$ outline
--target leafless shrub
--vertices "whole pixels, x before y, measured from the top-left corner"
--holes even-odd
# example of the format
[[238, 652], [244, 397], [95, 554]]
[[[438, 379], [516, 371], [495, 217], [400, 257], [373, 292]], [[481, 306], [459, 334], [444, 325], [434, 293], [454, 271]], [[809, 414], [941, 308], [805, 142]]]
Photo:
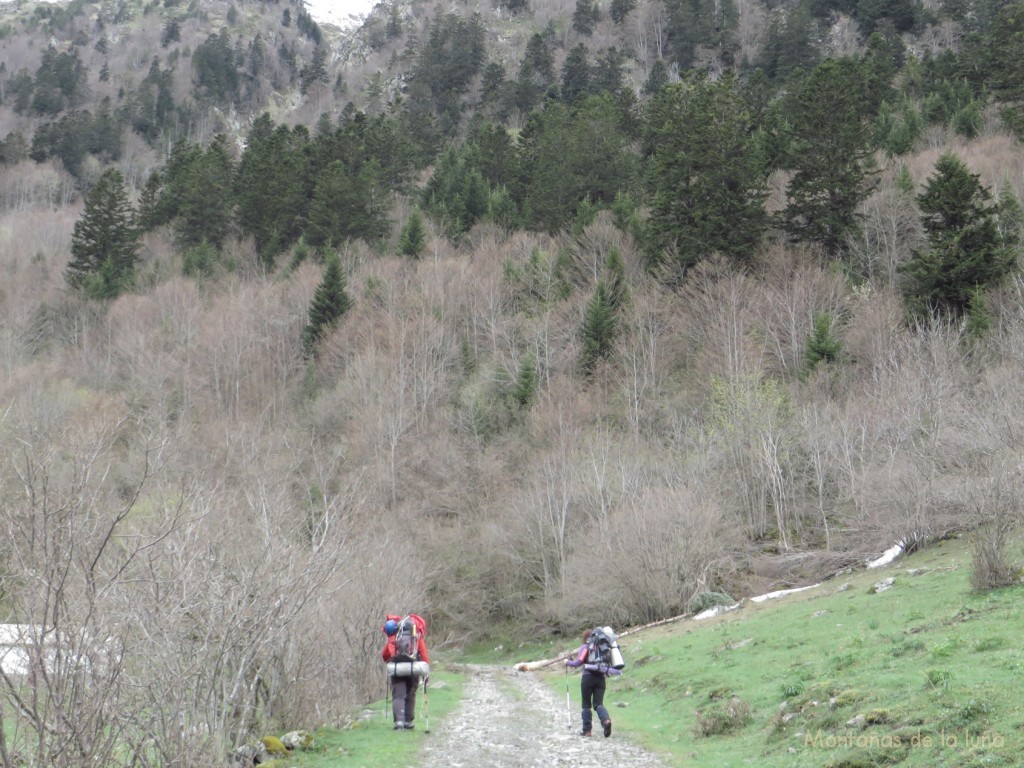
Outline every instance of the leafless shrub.
[[848, 251], [857, 272], [875, 286], [882, 286], [893, 292], [899, 292], [899, 268], [911, 257], [913, 248], [922, 244], [924, 236], [919, 213], [911, 195], [891, 187], [877, 189], [857, 210], [862, 218], [857, 236], [849, 238]]
[[1019, 483], [1009, 480], [1005, 482], [994, 482], [976, 502], [975, 513], [976, 527], [971, 531], [970, 538], [972, 556], [971, 585], [975, 590], [984, 590], [1008, 586], [1020, 581], [1022, 570], [1020, 564], [1013, 561], [1014, 553], [1013, 548], [1020, 543], [1023, 497]]
[[611, 509], [606, 523], [594, 522], [584, 526], [587, 532], [586, 544], [573, 555], [569, 571], [573, 589], [571, 611], [584, 617], [607, 616], [609, 621], [623, 623], [644, 621], [685, 612], [692, 597], [699, 592], [725, 589], [732, 574], [729, 556], [740, 543], [721, 508], [704, 493], [683, 485], [669, 487], [659, 485], [627, 494]]

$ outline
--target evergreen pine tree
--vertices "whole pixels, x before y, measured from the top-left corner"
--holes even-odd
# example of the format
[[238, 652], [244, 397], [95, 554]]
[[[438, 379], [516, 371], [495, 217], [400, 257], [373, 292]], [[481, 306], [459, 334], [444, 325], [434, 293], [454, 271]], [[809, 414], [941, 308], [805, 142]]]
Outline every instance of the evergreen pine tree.
[[815, 314], [813, 329], [805, 350], [805, 358], [808, 369], [812, 369], [820, 362], [833, 362], [838, 359], [841, 349], [841, 344], [833, 335], [833, 329], [832, 318], [823, 311]]
[[651, 149], [650, 176], [653, 193], [650, 208], [647, 249], [652, 262], [670, 264], [678, 275], [715, 251], [741, 262], [749, 261], [768, 224], [764, 203], [767, 196], [768, 170], [755, 137], [735, 78], [728, 74], [718, 83], [699, 78], [665, 87], [652, 102], [648, 122], [648, 143]]
[[1024, 232], [1024, 210], [1009, 178], [1004, 178], [999, 192], [997, 204], [998, 214], [998, 225], [1001, 237], [1007, 241], [1019, 242]]
[[608, 253], [603, 266], [603, 279], [607, 286], [609, 301], [612, 308], [617, 311], [629, 302], [629, 289], [625, 265], [618, 247], [612, 247]]
[[145, 232], [150, 230], [165, 222], [161, 220], [159, 202], [163, 183], [163, 179], [159, 171], [152, 171], [141, 192], [140, 196], [136, 221], [140, 231]]
[[410, 215], [400, 235], [399, 250], [401, 255], [412, 258], [418, 258], [426, 246], [426, 231], [421, 213], [417, 208]]
[[954, 153], [946, 152], [937, 161], [935, 174], [929, 178], [922, 193], [917, 198], [930, 247], [915, 252], [903, 269], [909, 278], [904, 293], [909, 307], [917, 315], [948, 314], [960, 318], [969, 313], [975, 292], [998, 285], [1015, 267], [1017, 238], [1014, 233], [1001, 234], [997, 225], [997, 206], [991, 203], [991, 193]]
[[386, 234], [388, 227], [386, 196], [381, 177], [381, 167], [375, 160], [365, 163], [355, 172], [350, 171], [341, 160], [337, 160], [330, 163], [318, 177], [309, 210], [305, 239], [313, 246], [337, 245], [348, 239], [362, 239], [369, 243], [376, 243]]
[[647, 96], [653, 96], [663, 87], [669, 83], [668, 72], [663, 60], [664, 59], [658, 58], [654, 62], [646, 80], [642, 88], [642, 93]]
[[615, 310], [607, 287], [603, 280], [599, 280], [596, 285], [594, 294], [586, 308], [581, 334], [582, 339], [581, 368], [586, 375], [591, 374], [599, 361], [609, 356], [612, 352], [616, 329]]
[[139, 234], [133, 222], [133, 210], [129, 202], [122, 175], [115, 169], [107, 169], [87, 195], [83, 214], [74, 226], [71, 248], [72, 258], [65, 271], [66, 282], [73, 288], [83, 290], [93, 298], [114, 298], [132, 285], [138, 255]]
[[860, 61], [830, 59], [818, 66], [794, 91], [786, 112], [789, 127], [784, 161], [785, 167], [793, 171], [786, 189], [788, 203], [781, 217], [782, 225], [794, 239], [821, 244], [828, 254], [835, 256], [858, 226], [857, 208], [874, 187], [871, 175], [871, 130], [867, 109], [869, 101], [864, 91], [864, 79]]
[[615, 24], [622, 24], [627, 16], [636, 7], [636, 0], [612, 0], [609, 10], [610, 16]]
[[913, 195], [915, 190], [915, 186], [913, 178], [906, 163], [902, 163], [900, 167], [899, 174], [896, 180], [896, 188], [904, 194]]
[[588, 36], [592, 34], [596, 25], [600, 19], [600, 8], [595, 0], [576, 0], [576, 4], [572, 19], [572, 28], [581, 34]]
[[330, 252], [326, 258], [323, 278], [315, 293], [309, 309], [309, 320], [302, 333], [303, 352], [308, 357], [315, 356], [317, 342], [338, 324], [338, 320], [351, 308], [351, 300], [346, 291], [346, 282], [337, 252]]
[[538, 385], [538, 376], [535, 359], [531, 353], [524, 357], [520, 365], [515, 385], [511, 393], [514, 402], [519, 409], [527, 409], [535, 399]]
[[570, 50], [563, 65], [561, 75], [561, 99], [568, 104], [575, 104], [587, 96], [591, 86], [591, 66], [588, 60], [589, 52], [586, 46], [581, 43]]

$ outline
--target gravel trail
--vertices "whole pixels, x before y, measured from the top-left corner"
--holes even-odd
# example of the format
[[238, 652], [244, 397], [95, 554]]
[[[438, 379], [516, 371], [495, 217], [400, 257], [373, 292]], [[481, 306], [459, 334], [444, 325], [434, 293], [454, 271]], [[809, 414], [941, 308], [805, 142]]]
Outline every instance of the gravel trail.
[[[564, 695], [560, 700], [535, 673], [519, 672], [509, 668], [482, 666], [466, 667], [468, 674], [462, 702], [456, 711], [442, 723], [436, 725], [426, 740], [420, 768], [547, 768], [555, 766], [581, 768], [664, 768], [664, 763], [656, 756], [630, 743], [614, 730], [610, 738], [603, 738], [599, 727], [592, 738], [578, 736], [580, 725], [579, 675], [570, 676], [571, 702], [568, 713]], [[609, 704], [614, 723], [614, 688], [610, 685]]]

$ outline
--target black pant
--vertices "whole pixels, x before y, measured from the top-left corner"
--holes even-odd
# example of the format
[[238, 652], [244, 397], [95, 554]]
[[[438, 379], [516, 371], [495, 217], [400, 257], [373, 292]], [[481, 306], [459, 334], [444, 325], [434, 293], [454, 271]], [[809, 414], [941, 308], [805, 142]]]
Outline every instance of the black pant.
[[606, 676], [602, 673], [585, 671], [582, 676], [581, 681], [582, 711], [582, 731], [589, 734], [592, 730], [592, 709], [596, 710], [599, 721], [603, 722], [609, 718], [608, 712], [603, 703], [606, 686]]
[[406, 725], [411, 725], [414, 720], [415, 713], [416, 695], [419, 683], [419, 678], [415, 676], [391, 676], [393, 716], [395, 723]]

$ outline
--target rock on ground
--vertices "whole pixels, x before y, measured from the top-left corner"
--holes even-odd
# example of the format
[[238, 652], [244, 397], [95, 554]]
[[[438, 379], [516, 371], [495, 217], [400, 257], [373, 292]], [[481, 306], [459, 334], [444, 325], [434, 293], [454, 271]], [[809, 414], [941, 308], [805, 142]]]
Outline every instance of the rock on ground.
[[[555, 766], [578, 768], [663, 768], [664, 764], [658, 757], [632, 744], [614, 730], [610, 738], [604, 738], [598, 726], [593, 737], [579, 737], [580, 723], [579, 676], [569, 677], [571, 700], [568, 708], [564, 697], [560, 699], [534, 674], [505, 668], [472, 666], [469, 673], [460, 707], [444, 722], [435, 724], [426, 740], [421, 768], [547, 768]], [[610, 687], [608, 701], [614, 722], [614, 688]], [[424, 725], [420, 714], [418, 725]]]

